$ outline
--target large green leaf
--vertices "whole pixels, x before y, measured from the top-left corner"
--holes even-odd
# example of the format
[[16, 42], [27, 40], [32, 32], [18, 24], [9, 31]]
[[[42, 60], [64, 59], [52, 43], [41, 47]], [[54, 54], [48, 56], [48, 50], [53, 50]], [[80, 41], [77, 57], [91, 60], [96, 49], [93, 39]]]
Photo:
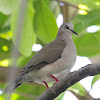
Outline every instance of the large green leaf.
[[100, 23], [99, 24], [100, 18], [100, 12], [99, 14], [100, 10], [92, 10], [91, 12], [86, 15], [79, 15], [79, 14], [76, 16], [75, 17], [73, 20], [73, 23], [75, 27], [75, 30], [77, 33], [84, 34], [86, 33], [86, 28], [92, 25], [99, 25]]
[[22, 0], [0, 0], [0, 11], [5, 14], [10, 14], [17, 8], [21, 1]]
[[[15, 91], [19, 93], [27, 94], [32, 95], [36, 97], [41, 95], [46, 89], [45, 86], [36, 84], [34, 83], [30, 84], [26, 83], [27, 84], [24, 84], [17, 88]], [[18, 96], [17, 100], [36, 100], [36, 98], [34, 99], [35, 98], [30, 98], [26, 96], [23, 96], [19, 94], [15, 94]], [[13, 98], [12, 100], [14, 100]]]
[[100, 73], [99, 75], [95, 75], [92, 81], [91, 86], [92, 88], [94, 84], [94, 83], [98, 81], [99, 79], [100, 81]]
[[[46, 89], [47, 88], [43, 85], [32, 83], [25, 83], [23, 84], [14, 91], [18, 92], [27, 93], [36, 95], [37, 96], [38, 96], [43, 93]], [[37, 90], [38, 90], [38, 91], [37, 92]]]
[[[46, 87], [45, 86], [33, 83], [25, 83], [23, 84], [15, 90], [12, 92], [10, 100], [36, 100], [36, 98], [42, 94], [46, 89]], [[5, 94], [4, 91], [0, 96], [0, 100], [8, 100], [9, 96], [9, 94]], [[0, 90], [5, 90], [5, 89], [7, 86], [8, 85], [3, 83], [1, 84], [0, 82]]]
[[74, 38], [74, 40], [77, 50], [78, 55], [83, 56], [87, 56], [88, 57], [93, 56], [99, 54], [100, 54], [100, 36], [99, 32], [95, 32], [97, 33], [88, 33], [76, 38]]
[[69, 88], [67, 89], [74, 92], [82, 96], [84, 96], [86, 92], [85, 91], [84, 87], [80, 84], [82, 83], [79, 83], [79, 82], [75, 84]]
[[83, 56], [89, 56], [87, 57], [93, 56], [99, 54], [100, 54], [100, 36], [99, 31], [94, 33], [88, 33], [86, 29], [88, 27], [92, 25], [99, 25], [100, 23], [99, 24], [100, 19], [100, 15], [99, 10], [94, 10], [92, 11], [86, 15], [78, 15], [74, 18], [73, 22], [75, 27], [75, 31], [80, 34], [79, 35], [77, 38], [74, 34], [73, 36], [77, 49], [78, 55]]
[[[33, 3], [32, 0], [29, 0], [26, 7], [25, 6], [26, 9], [24, 15], [22, 27], [21, 35], [20, 40], [20, 44], [19, 49], [20, 53], [27, 57], [28, 55], [29, 57], [32, 53], [32, 47], [35, 41], [35, 35], [33, 29], [33, 20], [34, 10], [32, 4]], [[17, 32], [16, 34], [17, 29], [18, 23], [17, 23], [19, 19], [20, 8], [19, 6], [19, 9], [15, 9], [17, 10], [13, 13], [12, 17], [11, 30], [12, 30], [14, 43], [16, 43], [16, 36]]]
[[63, 0], [77, 5], [79, 4], [83, 4], [88, 6], [89, 8], [94, 9], [99, 9], [100, 7], [100, 6], [96, 4], [99, 3], [100, 3], [100, 0], [91, 0], [91, 3], [90, 0]]
[[36, 34], [39, 39], [45, 43], [48, 43], [54, 40], [57, 34], [57, 30], [58, 30], [56, 23], [56, 21], [53, 14], [52, 13], [45, 3], [44, 0], [35, 0], [34, 3], [35, 10], [34, 23], [34, 27]]

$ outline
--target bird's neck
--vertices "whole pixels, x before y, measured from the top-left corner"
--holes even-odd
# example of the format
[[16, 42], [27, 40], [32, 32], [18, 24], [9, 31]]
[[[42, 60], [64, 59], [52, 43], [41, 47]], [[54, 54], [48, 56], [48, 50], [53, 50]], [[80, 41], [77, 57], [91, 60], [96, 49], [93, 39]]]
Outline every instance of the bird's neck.
[[57, 35], [56, 39], [64, 40], [65, 42], [68, 41], [72, 40], [72, 36], [70, 34], [66, 34], [65, 32], [60, 31]]

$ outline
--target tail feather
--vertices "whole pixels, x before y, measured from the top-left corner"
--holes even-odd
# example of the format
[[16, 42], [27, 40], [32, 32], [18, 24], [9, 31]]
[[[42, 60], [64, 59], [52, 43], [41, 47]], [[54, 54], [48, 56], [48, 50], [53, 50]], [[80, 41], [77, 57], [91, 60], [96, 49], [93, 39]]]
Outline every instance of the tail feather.
[[5, 93], [9, 93], [13, 92], [13, 90], [19, 87], [22, 83], [18, 83], [14, 82], [8, 86], [5, 90]]
[[8, 86], [5, 90], [5, 93], [9, 93], [13, 92], [13, 90], [17, 88], [23, 83], [22, 80], [24, 76], [25, 75], [20, 75], [14, 82], [9, 85]]

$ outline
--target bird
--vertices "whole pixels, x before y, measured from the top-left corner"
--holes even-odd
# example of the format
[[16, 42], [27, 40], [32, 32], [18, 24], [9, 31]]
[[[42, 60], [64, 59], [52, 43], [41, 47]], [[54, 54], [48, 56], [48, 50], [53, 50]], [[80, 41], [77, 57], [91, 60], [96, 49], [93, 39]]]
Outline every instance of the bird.
[[5, 93], [10, 93], [22, 84], [26, 82], [34, 82], [38, 84], [45, 84], [46, 87], [49, 88], [48, 84], [46, 83], [55, 82], [54, 84], [55, 84], [61, 79], [65, 76], [67, 76], [70, 71], [74, 65], [76, 61], [77, 52], [76, 47], [74, 43], [72, 38], [72, 34], [75, 33], [77, 36], [78, 34], [74, 31], [74, 27], [72, 23], [66, 22], [68, 23], [63, 23], [60, 27], [58, 31], [58, 33], [55, 39], [55, 40], [50, 43], [46, 45], [34, 56], [33, 57], [26, 65], [19, 74], [15, 81], [14, 81], [5, 89]]

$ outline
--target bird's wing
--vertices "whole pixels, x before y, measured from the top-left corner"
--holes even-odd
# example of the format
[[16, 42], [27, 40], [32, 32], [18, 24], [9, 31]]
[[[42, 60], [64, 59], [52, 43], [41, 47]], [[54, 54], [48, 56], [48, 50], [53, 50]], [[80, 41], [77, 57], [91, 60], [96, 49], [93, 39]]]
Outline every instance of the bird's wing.
[[61, 40], [56, 40], [52, 42], [43, 47], [35, 56], [31, 59], [21, 72], [20, 75], [21, 73], [21, 75], [26, 73], [35, 69], [38, 69], [42, 67], [47, 65], [48, 64], [55, 62], [57, 59], [61, 58], [61, 53], [62, 55], [63, 49], [64, 49], [66, 45], [65, 41]]

